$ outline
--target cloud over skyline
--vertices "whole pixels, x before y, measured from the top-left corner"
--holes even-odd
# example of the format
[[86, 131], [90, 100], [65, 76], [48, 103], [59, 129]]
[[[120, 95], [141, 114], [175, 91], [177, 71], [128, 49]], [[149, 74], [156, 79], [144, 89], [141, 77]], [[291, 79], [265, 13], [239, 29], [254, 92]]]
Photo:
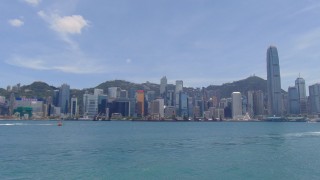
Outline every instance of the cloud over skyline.
[[25, 0], [23, 1], [33, 6], [36, 6], [40, 4], [41, 0]]
[[[21, 4], [14, 1], [6, 1], [5, 5], [14, 11], [3, 11], [2, 22], [9, 22], [0, 29], [0, 33], [5, 34], [0, 44], [0, 60], [3, 74], [8, 71], [27, 72], [28, 79], [41, 80], [51, 79], [56, 84], [69, 81], [80, 87], [92, 86], [94, 82], [103, 82], [109, 79], [121, 79], [137, 82], [154, 81], [158, 82], [165, 74], [170, 82], [179, 79], [185, 80], [184, 85], [199, 87], [247, 77], [253, 74], [266, 79], [266, 71], [265, 58], [268, 46], [274, 45], [278, 48], [282, 77], [282, 85], [284, 89], [293, 84], [297, 73], [306, 78], [307, 84], [319, 81], [317, 68], [320, 64], [319, 41], [320, 34], [319, 23], [315, 20], [320, 18], [320, 5], [317, 1], [300, 2], [282, 1], [260, 2], [252, 1], [214, 2], [209, 0], [187, 1], [182, 3], [165, 0], [160, 2], [143, 0], [138, 2], [128, 0], [120, 1], [103, 1], [98, 5], [88, 1], [71, 0], [65, 1], [48, 0], [44, 1], [36, 0], [20, 0]], [[6, 84], [15, 78], [3, 75], [0, 81]], [[91, 81], [78, 81], [87, 78]], [[277, 6], [270, 5], [277, 2]], [[29, 4], [33, 8], [26, 8]], [[19, 29], [11, 27], [24, 27]]]
[[24, 22], [20, 19], [11, 19], [9, 20], [8, 21], [8, 22], [11, 26], [16, 27], [20, 27], [24, 25]]

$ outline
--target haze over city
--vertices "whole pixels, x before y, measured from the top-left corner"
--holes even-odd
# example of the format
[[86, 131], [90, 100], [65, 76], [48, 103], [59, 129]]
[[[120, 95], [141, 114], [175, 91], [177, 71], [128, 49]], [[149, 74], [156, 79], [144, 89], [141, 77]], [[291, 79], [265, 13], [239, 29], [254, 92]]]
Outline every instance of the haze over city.
[[4, 87], [18, 83], [29, 84], [35, 81], [43, 81], [56, 86], [67, 83], [73, 88], [80, 88], [93, 87], [106, 80], [121, 79], [139, 83], [147, 81], [158, 83], [160, 78], [166, 74], [169, 83], [173, 83], [178, 79], [183, 79], [185, 86], [199, 87], [229, 82], [247, 77], [254, 74], [266, 79], [266, 49], [271, 45], [277, 46], [279, 53], [282, 87], [285, 91], [301, 73], [308, 86], [319, 81], [318, 74], [319, 58], [320, 28], [318, 22], [320, 11], [320, 3], [314, 0], [304, 1], [256, 1], [252, 0], [244, 1], [211, 1], [207, 0], [167, 1], [148, 1], [144, 0], [134, 1], [125, 0], [117, 1], [83, 1], [73, 0], [67, 1], [15, 0], [0, 4], [1, 13], [0, 20], [0, 32], [3, 36], [0, 43], [0, 68], [0, 87]]

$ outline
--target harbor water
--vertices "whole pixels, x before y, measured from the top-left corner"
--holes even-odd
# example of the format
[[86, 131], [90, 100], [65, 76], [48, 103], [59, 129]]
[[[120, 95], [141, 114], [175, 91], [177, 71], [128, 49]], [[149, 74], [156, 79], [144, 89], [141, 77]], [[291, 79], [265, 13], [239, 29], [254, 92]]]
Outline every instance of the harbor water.
[[258, 122], [144, 122], [86, 121], [65, 121], [62, 126], [57, 126], [57, 121], [0, 121], [0, 179], [318, 179], [320, 175], [320, 123]]

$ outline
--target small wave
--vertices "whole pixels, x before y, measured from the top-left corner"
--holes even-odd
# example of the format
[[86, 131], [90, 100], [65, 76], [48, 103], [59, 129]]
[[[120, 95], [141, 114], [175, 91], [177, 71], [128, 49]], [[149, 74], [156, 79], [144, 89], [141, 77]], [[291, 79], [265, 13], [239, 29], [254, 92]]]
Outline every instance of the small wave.
[[0, 124], [0, 126], [51, 126], [56, 124], [35, 124], [21, 123], [7, 123], [3, 124]]
[[320, 136], [320, 132], [304, 132], [300, 133], [291, 133], [284, 135], [287, 137], [299, 137], [314, 136]]

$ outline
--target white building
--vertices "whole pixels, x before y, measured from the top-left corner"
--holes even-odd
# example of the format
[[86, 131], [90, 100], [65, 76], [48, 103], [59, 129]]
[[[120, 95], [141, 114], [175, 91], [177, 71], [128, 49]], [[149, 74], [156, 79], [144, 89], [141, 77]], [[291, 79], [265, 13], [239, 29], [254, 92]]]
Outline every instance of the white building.
[[243, 118], [242, 111], [242, 106], [241, 93], [239, 92], [233, 92], [232, 95], [232, 116], [233, 120], [241, 120]]
[[98, 95], [94, 95], [86, 93], [86, 94], [83, 95], [83, 116], [85, 117], [92, 118], [96, 115], [98, 114]]
[[99, 95], [103, 95], [104, 92], [103, 89], [94, 89], [94, 95], [98, 96]]
[[153, 115], [158, 114], [160, 118], [164, 118], [164, 99], [157, 99], [151, 102], [150, 114]]
[[117, 90], [118, 92], [118, 87], [112, 87], [108, 88], [108, 97], [111, 98], [117, 98], [117, 93], [118, 95]]

